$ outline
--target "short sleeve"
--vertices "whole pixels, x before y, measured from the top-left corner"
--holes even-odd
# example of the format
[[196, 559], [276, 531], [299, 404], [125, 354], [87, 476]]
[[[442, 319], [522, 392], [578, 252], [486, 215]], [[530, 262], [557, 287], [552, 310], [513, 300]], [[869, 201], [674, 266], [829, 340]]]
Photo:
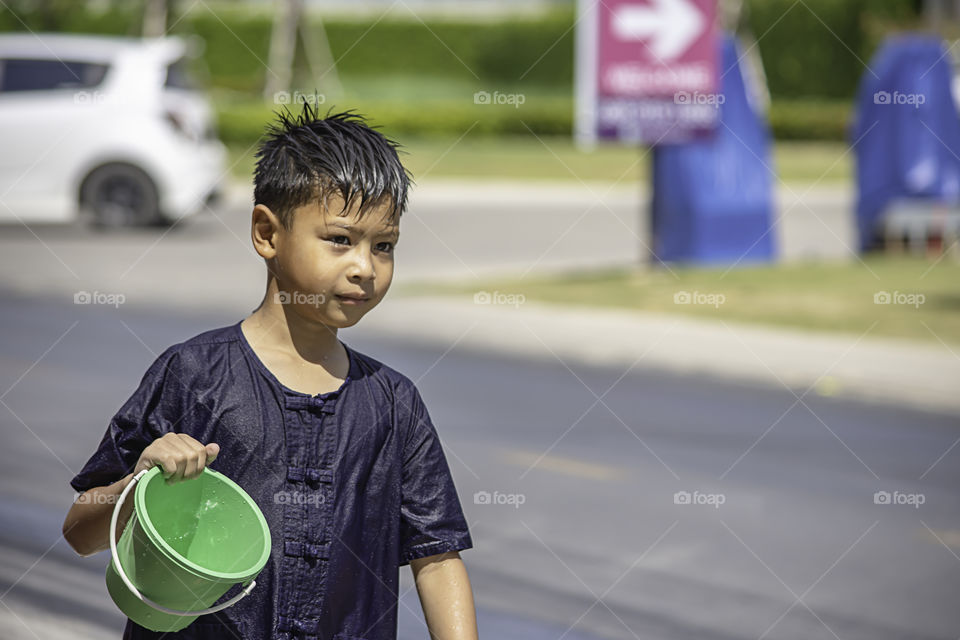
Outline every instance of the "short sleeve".
[[137, 389], [112, 418], [95, 452], [80, 471], [69, 483], [79, 493], [95, 487], [109, 485], [121, 479], [132, 471], [142, 452], [149, 444], [166, 433], [173, 431], [181, 411], [182, 396], [177, 369], [179, 360], [173, 346], [156, 359], [144, 375]]
[[408, 432], [405, 444], [401, 491], [400, 553], [399, 566], [407, 565], [411, 560], [438, 554], [472, 548], [472, 542], [451, 473], [435, 428], [418, 391], [414, 388], [400, 402], [409, 406], [409, 412], [400, 412], [409, 416]]

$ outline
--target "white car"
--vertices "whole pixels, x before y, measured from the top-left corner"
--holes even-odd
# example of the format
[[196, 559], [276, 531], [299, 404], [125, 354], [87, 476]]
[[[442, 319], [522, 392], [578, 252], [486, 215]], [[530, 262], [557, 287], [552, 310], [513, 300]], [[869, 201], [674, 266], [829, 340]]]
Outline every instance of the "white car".
[[176, 38], [143, 39], [61, 34], [0, 34], [0, 220], [8, 222], [69, 222], [79, 219], [103, 226], [168, 224], [201, 211], [224, 179], [225, 148], [215, 137], [212, 109], [206, 97], [190, 84], [185, 68], [190, 51], [189, 42]]

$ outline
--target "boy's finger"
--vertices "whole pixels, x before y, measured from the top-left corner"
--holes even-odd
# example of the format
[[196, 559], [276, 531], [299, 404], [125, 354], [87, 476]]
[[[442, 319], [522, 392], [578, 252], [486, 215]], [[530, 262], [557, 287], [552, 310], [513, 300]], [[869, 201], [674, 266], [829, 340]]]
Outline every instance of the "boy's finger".
[[192, 453], [188, 445], [180, 439], [171, 439], [170, 447], [176, 460], [176, 471], [168, 480], [170, 484], [182, 481], [189, 470], [191, 463], [190, 459]]
[[176, 459], [172, 454], [154, 463], [154, 465], [159, 464], [161, 467], [164, 478], [169, 481], [172, 476], [176, 473], [177, 468]]
[[165, 478], [165, 482], [168, 484], [173, 484], [179, 481], [182, 476], [181, 463], [178, 461], [174, 463], [172, 472], [164, 474]]
[[205, 460], [205, 456], [201, 456], [201, 451], [192, 448], [186, 457], [184, 466], [183, 479], [191, 479], [199, 475], [203, 468], [202, 460]]
[[220, 449], [219, 445], [215, 443], [210, 443], [205, 446], [205, 450], [207, 455], [206, 464], [208, 465], [212, 463], [217, 457], [219, 453]]
[[193, 458], [196, 470], [195, 476], [201, 475], [206, 465], [206, 460], [207, 458], [205, 449], [203, 446], [198, 444]]

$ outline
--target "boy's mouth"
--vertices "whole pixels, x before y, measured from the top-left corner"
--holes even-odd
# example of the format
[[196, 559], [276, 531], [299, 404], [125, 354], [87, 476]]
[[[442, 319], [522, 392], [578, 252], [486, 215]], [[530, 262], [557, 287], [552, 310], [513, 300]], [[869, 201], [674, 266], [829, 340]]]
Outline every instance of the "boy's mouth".
[[370, 300], [367, 296], [354, 295], [346, 295], [336, 294], [337, 299], [348, 304], [362, 304]]

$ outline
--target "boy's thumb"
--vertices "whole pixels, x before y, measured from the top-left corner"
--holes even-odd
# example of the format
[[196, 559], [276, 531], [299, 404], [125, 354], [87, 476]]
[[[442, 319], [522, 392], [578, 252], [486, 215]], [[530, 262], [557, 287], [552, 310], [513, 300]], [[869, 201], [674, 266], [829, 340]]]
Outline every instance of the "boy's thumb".
[[207, 465], [215, 460], [219, 453], [220, 449], [219, 445], [215, 443], [210, 443], [204, 446], [207, 454]]

